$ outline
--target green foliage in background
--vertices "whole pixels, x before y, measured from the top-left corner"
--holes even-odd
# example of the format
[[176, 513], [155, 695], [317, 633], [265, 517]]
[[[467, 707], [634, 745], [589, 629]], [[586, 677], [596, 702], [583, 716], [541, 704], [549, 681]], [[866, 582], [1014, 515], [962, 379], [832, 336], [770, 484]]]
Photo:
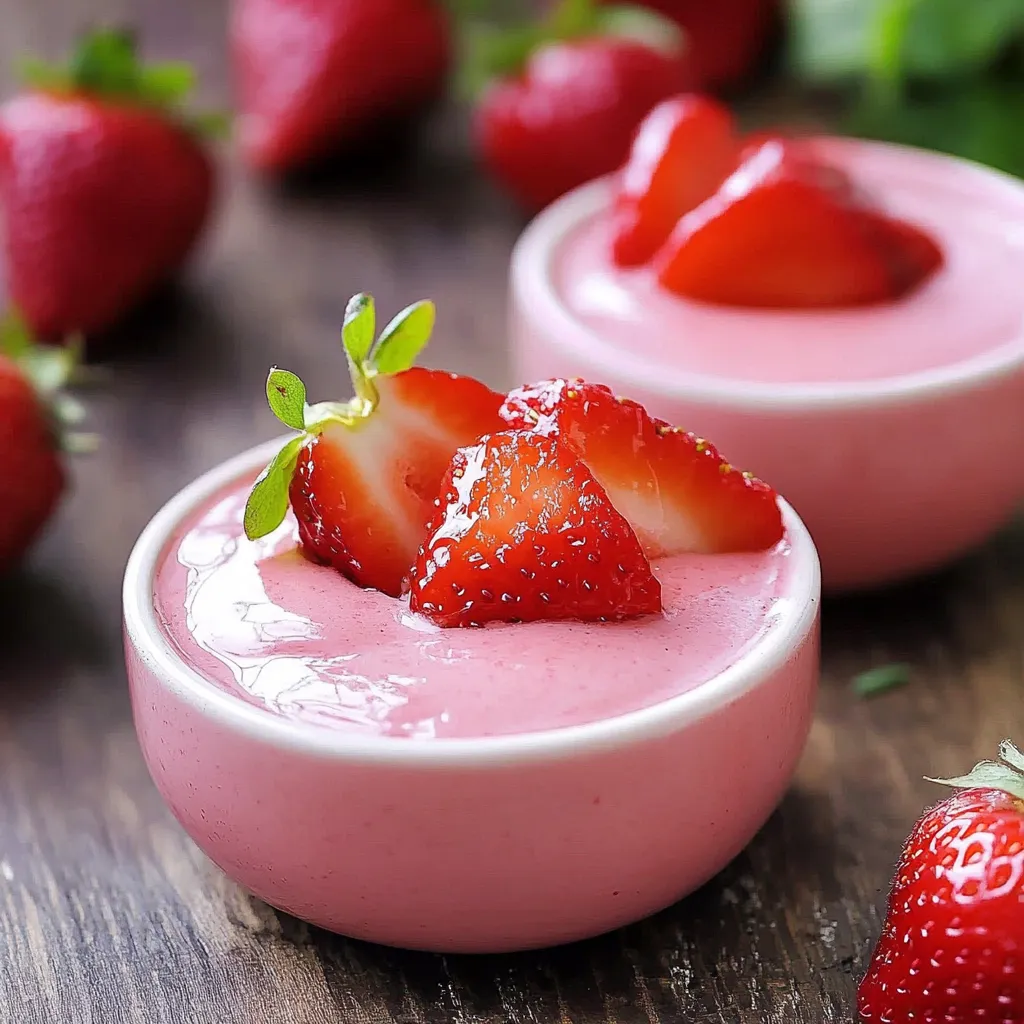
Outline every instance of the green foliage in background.
[[790, 0], [790, 51], [792, 68], [799, 79], [811, 85], [850, 88], [854, 97], [846, 129], [856, 134], [942, 150], [1024, 176], [1024, 0]]

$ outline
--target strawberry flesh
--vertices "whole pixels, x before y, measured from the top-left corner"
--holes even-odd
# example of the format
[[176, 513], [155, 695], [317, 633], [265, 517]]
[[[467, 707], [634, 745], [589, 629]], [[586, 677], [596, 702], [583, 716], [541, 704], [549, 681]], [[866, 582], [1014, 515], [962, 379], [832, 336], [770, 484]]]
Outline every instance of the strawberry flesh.
[[620, 266], [635, 266], [649, 261], [668, 238], [680, 218], [710, 197], [735, 167], [740, 145], [732, 116], [724, 105], [703, 96], [688, 94], [665, 100], [649, 113], [639, 128], [623, 173], [614, 208], [612, 253], [614, 262]]
[[889, 220], [862, 203], [848, 179], [837, 169], [816, 163], [802, 145], [772, 139], [751, 154], [715, 195], [683, 217], [653, 263], [661, 285], [678, 294], [699, 301], [739, 307], [794, 309], [852, 307], [895, 300], [920, 283], [941, 264], [941, 251], [919, 230]]
[[455, 454], [411, 577], [409, 606], [442, 627], [477, 626], [496, 621], [573, 620], [616, 621], [661, 612], [661, 590], [635, 534], [596, 479], [569, 446], [556, 437], [513, 431], [491, 435]]
[[440, 371], [415, 368], [373, 379], [380, 400], [368, 416], [349, 422], [332, 423], [303, 447], [288, 495], [297, 519], [301, 543], [310, 557], [337, 568], [358, 585], [398, 597], [421, 542], [425, 523], [431, 516], [440, 483], [457, 449], [502, 426], [498, 411], [502, 397], [474, 379]]
[[945, 1024], [1018, 1024], [1024, 1020], [1024, 935], [1021, 916], [1024, 909], [1024, 801], [1003, 791], [976, 787], [959, 793], [924, 814], [905, 846], [893, 883], [885, 925], [867, 974], [857, 994], [861, 1021], [885, 1024], [908, 1021], [933, 1021]]
[[649, 415], [639, 403], [616, 397], [607, 387], [576, 380], [557, 379], [510, 391], [500, 413], [512, 428], [532, 430], [546, 436], [559, 437], [577, 453], [636, 532], [649, 558], [685, 552], [715, 553], [766, 550], [781, 540], [784, 529], [775, 491], [761, 481], [730, 466], [710, 443]]

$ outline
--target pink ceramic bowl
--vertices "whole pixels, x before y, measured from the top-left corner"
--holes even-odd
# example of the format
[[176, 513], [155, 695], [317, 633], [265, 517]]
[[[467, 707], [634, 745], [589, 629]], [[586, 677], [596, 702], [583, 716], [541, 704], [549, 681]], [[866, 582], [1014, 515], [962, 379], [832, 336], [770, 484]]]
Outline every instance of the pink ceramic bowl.
[[506, 951], [566, 942], [608, 931], [669, 905], [710, 878], [745, 846], [776, 806], [791, 778], [809, 730], [818, 676], [819, 569], [810, 536], [791, 509], [784, 510], [794, 561], [793, 586], [771, 627], [745, 656], [705, 685], [645, 710], [583, 726], [485, 739], [414, 739], [346, 734], [278, 716], [244, 701], [186, 667], [167, 641], [153, 610], [154, 574], [162, 553], [185, 518], [220, 488], [265, 464], [280, 441], [235, 458], [191, 484], [156, 515], [139, 540], [127, 567], [124, 590], [126, 654], [136, 729], [151, 776], [176, 817], [202, 850], [233, 879], [272, 905], [326, 929], [390, 945], [439, 951]]
[[[771, 482], [795, 507], [808, 526], [820, 553], [825, 590], [860, 588], [895, 580], [939, 565], [984, 540], [1010, 517], [1024, 495], [1024, 311], [1005, 342], [977, 355], [942, 366], [880, 379], [811, 383], [766, 383], [700, 375], [638, 355], [639, 348], [603, 337], [568, 308], [554, 283], [555, 251], [562, 241], [610, 204], [612, 181], [603, 178], [569, 194], [539, 215], [522, 236], [513, 256], [511, 278], [511, 337], [516, 380], [578, 376], [606, 383], [661, 417], [711, 439], [731, 461]], [[843, 161], [858, 160], [882, 183], [900, 178], [907, 193], [918, 179], [924, 189], [945, 189], [968, 209], [975, 194], [991, 201], [1008, 233], [1024, 234], [1024, 187], [1003, 175], [939, 155], [886, 145], [828, 140]], [[784, 340], [787, 322], [805, 332], [811, 324], [826, 347], [836, 318], [797, 315], [768, 324], [771, 314], [716, 314], [713, 308], [689, 304], [678, 330], [708, 330], [707, 345], [714, 345], [716, 323], [744, 323], [756, 338]], [[934, 215], [947, 237], [955, 237], [957, 212], [936, 199]], [[851, 358], [856, 358], [857, 322], [850, 317], [842, 327]], [[985, 318], [986, 298], [983, 280], [966, 317]], [[927, 348], [927, 331], [917, 330], [905, 343]], [[918, 325], [914, 310], [906, 321]]]

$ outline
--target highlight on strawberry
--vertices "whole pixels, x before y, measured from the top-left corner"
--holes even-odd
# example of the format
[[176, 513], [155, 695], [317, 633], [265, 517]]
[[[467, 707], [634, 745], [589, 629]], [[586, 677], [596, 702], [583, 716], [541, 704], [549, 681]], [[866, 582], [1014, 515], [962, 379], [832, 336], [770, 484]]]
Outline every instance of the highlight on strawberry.
[[616, 397], [607, 387], [559, 378], [511, 391], [500, 411], [508, 429], [461, 450], [454, 459], [410, 579], [410, 607], [441, 626], [471, 626], [496, 621], [523, 621], [570, 618], [591, 621], [616, 621], [662, 612], [661, 589], [649, 559], [689, 554], [765, 550], [780, 542], [785, 531], [776, 493], [763, 482], [728, 465], [710, 443], [648, 415], [637, 403]]
[[110, 28], [84, 35], [68, 64], [52, 65], [33, 59], [22, 64], [26, 88], [0, 107], [0, 237], [10, 297], [37, 336], [54, 341], [76, 332], [92, 335], [105, 331], [181, 267], [200, 235], [212, 203], [214, 172], [201, 138], [222, 128], [221, 118], [193, 116], [185, 106], [196, 76], [187, 64], [142, 64], [132, 34]]
[[728, 110], [715, 100], [698, 96], [676, 96], [653, 108], [638, 130], [614, 200], [612, 258], [621, 267], [649, 264], [663, 287], [685, 298], [728, 306], [789, 309], [850, 307], [898, 300], [922, 284], [943, 265], [940, 247], [921, 229], [870, 205], [843, 171], [823, 159], [812, 139], [793, 139], [768, 133], [744, 140]]
[[0, 319], [0, 499], [0, 572], [17, 562], [40, 534], [57, 507], [67, 484], [62, 453], [86, 451], [93, 446], [94, 438], [76, 431], [86, 414], [80, 403], [64, 390], [75, 373], [79, 346], [37, 346], [24, 320], [11, 310]]
[[297, 519], [302, 548], [315, 559], [335, 567], [358, 585], [397, 596], [414, 560], [442, 480], [457, 449], [504, 425], [497, 414], [503, 397], [472, 378], [412, 366], [432, 333], [436, 310], [428, 300], [404, 308], [376, 337], [375, 306], [371, 296], [359, 293], [349, 301], [341, 333], [355, 392], [353, 399], [307, 404], [305, 384], [294, 374], [274, 368], [267, 380], [268, 401], [277, 418], [297, 432], [282, 448], [253, 488], [245, 511], [244, 528], [251, 540], [268, 534], [282, 523], [290, 503]]
[[982, 761], [965, 777], [929, 780], [955, 788], [957, 792], [925, 813], [906, 842], [893, 881], [883, 931], [858, 994], [858, 1009], [862, 1022], [942, 1021], [946, 1024], [1024, 1021], [1024, 961], [1022, 957], [1022, 910], [1024, 906], [1024, 755], [1009, 739], [1000, 745], [998, 761]]

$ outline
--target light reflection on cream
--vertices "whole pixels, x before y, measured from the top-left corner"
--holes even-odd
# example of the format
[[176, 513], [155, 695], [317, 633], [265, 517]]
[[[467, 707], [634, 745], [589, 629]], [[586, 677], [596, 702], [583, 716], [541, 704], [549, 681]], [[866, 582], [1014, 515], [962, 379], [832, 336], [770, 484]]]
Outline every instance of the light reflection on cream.
[[[341, 654], [330, 657], [301, 654], [302, 642], [322, 639], [322, 624], [277, 605], [269, 598], [261, 569], [274, 561], [298, 557], [295, 529], [290, 519], [268, 536], [257, 541], [234, 536], [239, 527], [237, 502], [224, 501], [210, 510], [201, 526], [182, 537], [177, 559], [189, 572], [185, 599], [188, 628], [199, 645], [229, 668], [238, 685], [271, 709], [294, 716], [338, 720], [356, 724], [384, 726], [389, 712], [408, 703], [408, 689], [421, 679], [389, 674], [380, 679], [359, 672], [360, 653]], [[408, 723], [401, 727], [402, 734], [433, 735], [434, 724], [423, 720], [410, 731]], [[407, 624], [424, 632], [438, 632], [437, 628], [406, 611]], [[295, 655], [281, 653], [281, 644], [296, 643]], [[424, 651], [433, 661], [438, 653]], [[449, 647], [447, 657], [459, 657]], [[225, 527], [231, 532], [222, 532], [213, 526]], [[432, 648], [436, 642], [430, 641], [423, 646]]]

